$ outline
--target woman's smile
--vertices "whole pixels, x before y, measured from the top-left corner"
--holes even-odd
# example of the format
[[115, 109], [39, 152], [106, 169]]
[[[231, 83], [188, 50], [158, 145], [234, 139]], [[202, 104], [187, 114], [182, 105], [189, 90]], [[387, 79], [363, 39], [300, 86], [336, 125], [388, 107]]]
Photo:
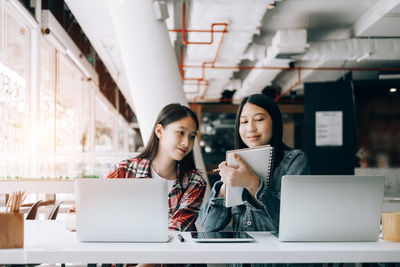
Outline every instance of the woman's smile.
[[182, 148], [178, 148], [178, 151], [182, 154], [186, 154], [187, 152], [187, 150]]
[[255, 142], [259, 140], [260, 136], [261, 135], [250, 135], [252, 136], [248, 136], [247, 139], [251, 142]]

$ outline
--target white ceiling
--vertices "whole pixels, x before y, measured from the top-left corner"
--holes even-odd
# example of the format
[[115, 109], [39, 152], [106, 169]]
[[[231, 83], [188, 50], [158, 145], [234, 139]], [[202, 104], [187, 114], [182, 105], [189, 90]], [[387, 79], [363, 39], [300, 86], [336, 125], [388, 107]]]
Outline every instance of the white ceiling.
[[[324, 67], [322, 66], [339, 67], [345, 65], [349, 67], [400, 67], [400, 0], [284, 0], [276, 1], [276, 8], [271, 10], [266, 9], [273, 0], [186, 0], [187, 10], [186, 28], [191, 29], [210, 29], [211, 23], [228, 23], [228, 31], [225, 35], [215, 66], [225, 66], [234, 67], [247, 64], [258, 66], [276, 66], [287, 67], [290, 60], [299, 66]], [[378, 51], [374, 51], [375, 57], [367, 57], [360, 62], [344, 57], [339, 60], [302, 61], [291, 58], [284, 60], [266, 60], [268, 47], [278, 30], [306, 29], [308, 50], [324, 41], [355, 38], [391, 38], [393, 53], [393, 58], [380, 60]], [[124, 73], [122, 61], [115, 40], [110, 18], [104, 1], [86, 0], [66, 0], [67, 4], [132, 107], [130, 90]], [[197, 90], [196, 86], [183, 86], [189, 100], [197, 96], [197, 101], [219, 98], [223, 89], [235, 89], [239, 90], [233, 97], [238, 98], [250, 92], [256, 92], [273, 82], [286, 89], [297, 80], [297, 73], [292, 71], [282, 72], [278, 70], [254, 70], [248, 71], [206, 69], [205, 78], [209, 83], [208, 88], [202, 87], [198, 94], [192, 94]], [[185, 45], [184, 65], [198, 65], [214, 59], [222, 33], [215, 33], [215, 42], [211, 45]], [[181, 28], [183, 0], [168, 0], [170, 17], [167, 21], [168, 28]], [[295, 89], [301, 89], [304, 81], [333, 80], [340, 76], [342, 72], [314, 71], [303, 72], [302, 83]], [[210, 37], [209, 33], [188, 33], [189, 41], [208, 41]], [[201, 69], [185, 68], [185, 77], [201, 77]], [[171, 32], [171, 43], [178, 44], [181, 35]], [[327, 46], [335, 45], [334, 42], [326, 42]], [[202, 95], [204, 99], [198, 99]]]

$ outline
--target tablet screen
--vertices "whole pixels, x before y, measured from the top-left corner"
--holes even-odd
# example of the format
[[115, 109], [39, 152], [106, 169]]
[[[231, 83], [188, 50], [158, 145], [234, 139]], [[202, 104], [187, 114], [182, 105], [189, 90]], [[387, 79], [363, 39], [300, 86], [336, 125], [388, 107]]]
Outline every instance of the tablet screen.
[[245, 232], [191, 232], [192, 239], [197, 242], [249, 242], [253, 241], [253, 238]]

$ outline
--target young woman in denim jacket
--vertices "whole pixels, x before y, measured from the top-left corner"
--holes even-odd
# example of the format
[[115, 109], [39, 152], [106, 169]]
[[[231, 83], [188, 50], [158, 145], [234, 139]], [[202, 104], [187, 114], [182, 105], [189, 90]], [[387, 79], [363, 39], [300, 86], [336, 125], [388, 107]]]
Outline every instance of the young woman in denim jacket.
[[[219, 165], [221, 180], [215, 183], [210, 193], [209, 198], [202, 210], [199, 217], [199, 221], [205, 231], [222, 231], [232, 219], [232, 231], [273, 231], [277, 233], [279, 229], [280, 199], [281, 181], [283, 175], [308, 174], [310, 173], [306, 155], [300, 150], [288, 148], [282, 141], [283, 126], [281, 113], [276, 103], [268, 97], [260, 94], [254, 94], [242, 100], [237, 113], [235, 125], [235, 148], [250, 148], [268, 144], [275, 148], [275, 155], [272, 172], [273, 174], [270, 184], [265, 184], [253, 171], [248, 165], [236, 155], [235, 159], [238, 163], [238, 168], [228, 167], [225, 161]], [[240, 186], [245, 188], [242, 196], [244, 204], [228, 208], [224, 207], [225, 185]]]

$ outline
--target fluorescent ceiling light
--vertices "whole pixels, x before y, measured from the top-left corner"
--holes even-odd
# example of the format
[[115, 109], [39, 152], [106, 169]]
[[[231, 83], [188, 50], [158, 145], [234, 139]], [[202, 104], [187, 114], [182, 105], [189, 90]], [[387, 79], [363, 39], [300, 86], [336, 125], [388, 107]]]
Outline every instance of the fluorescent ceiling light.
[[379, 74], [378, 77], [378, 79], [383, 80], [396, 79], [400, 79], [400, 74]]
[[371, 54], [372, 53], [368, 52], [364, 54], [357, 58], [356, 57], [356, 62], [360, 62], [368, 58], [368, 56], [369, 58]]

